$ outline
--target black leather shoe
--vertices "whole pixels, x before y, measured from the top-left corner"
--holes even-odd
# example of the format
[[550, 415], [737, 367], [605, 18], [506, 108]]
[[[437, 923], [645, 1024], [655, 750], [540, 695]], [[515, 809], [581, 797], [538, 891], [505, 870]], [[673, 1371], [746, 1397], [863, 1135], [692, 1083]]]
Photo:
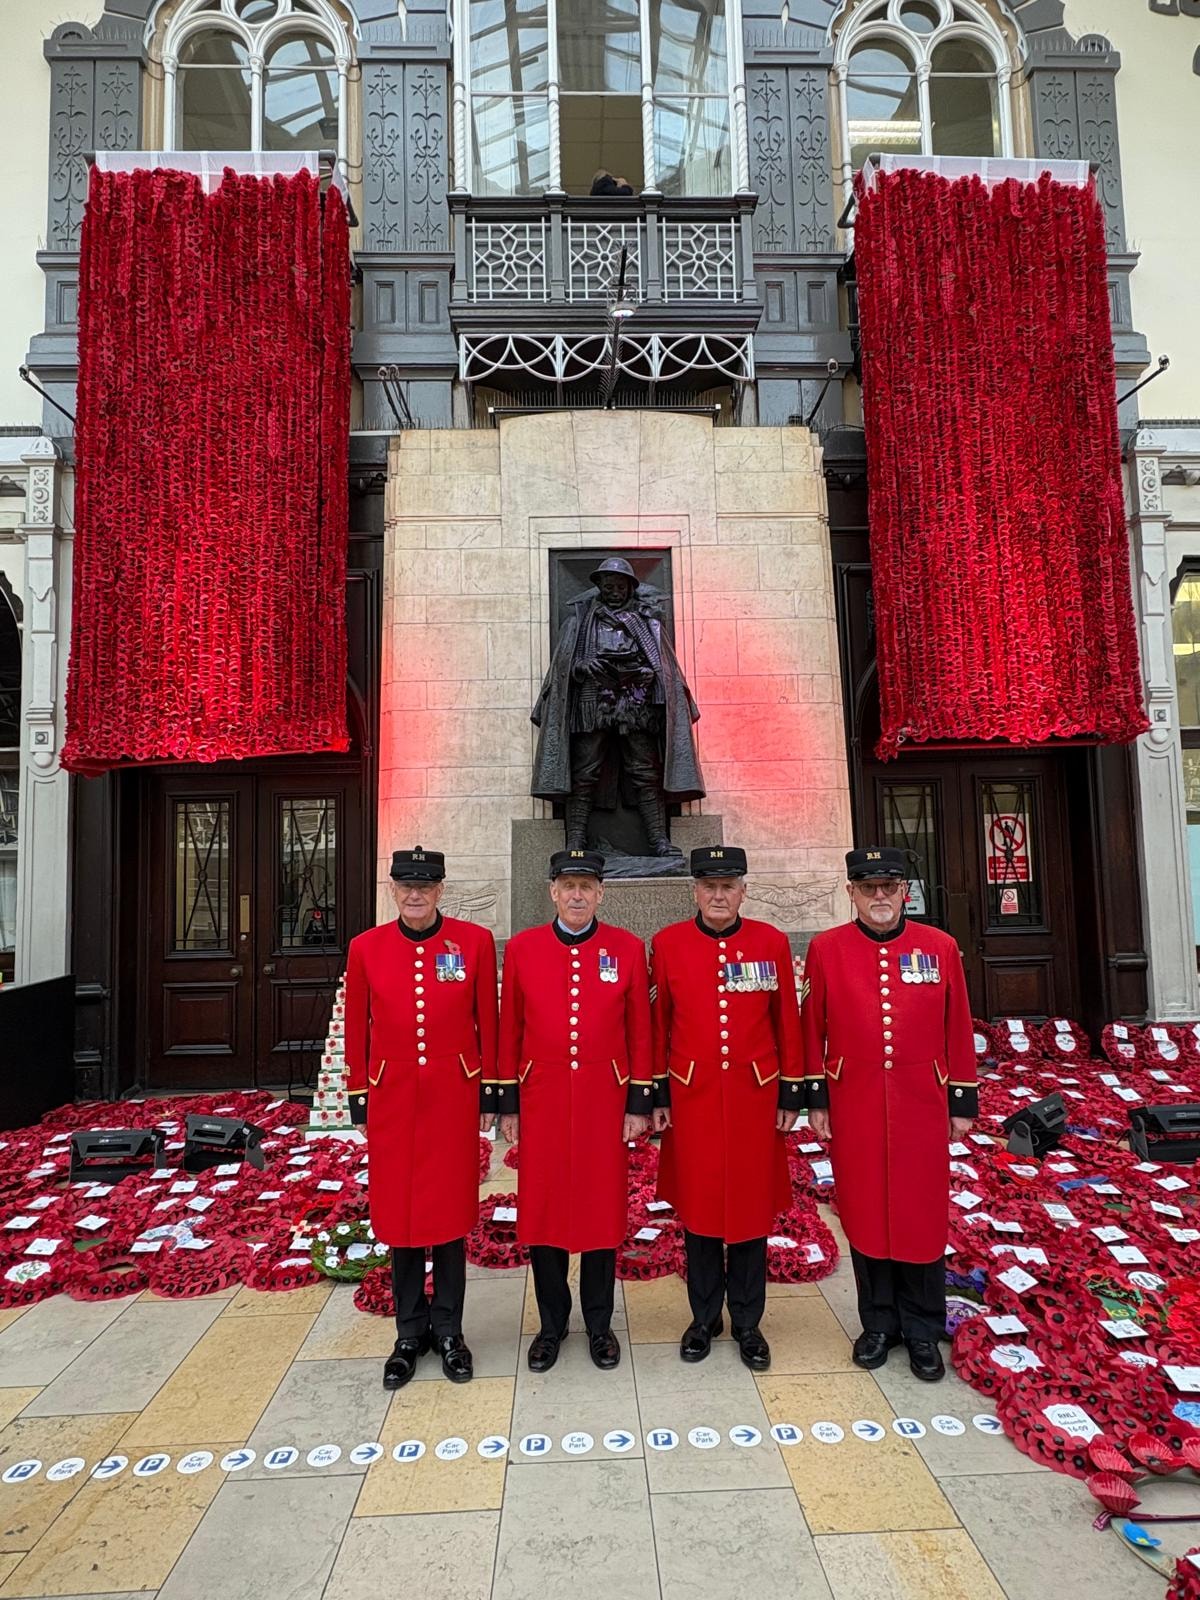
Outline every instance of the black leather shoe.
[[440, 1338], [437, 1342], [437, 1348], [441, 1355], [442, 1369], [446, 1378], [453, 1382], [462, 1383], [470, 1381], [473, 1376], [473, 1358], [461, 1335], [453, 1335]]
[[907, 1345], [910, 1358], [910, 1369], [917, 1378], [927, 1382], [937, 1382], [945, 1376], [945, 1367], [937, 1343], [933, 1341], [917, 1340], [908, 1340]]
[[872, 1331], [864, 1331], [854, 1342], [852, 1353], [852, 1361], [861, 1368], [868, 1370], [875, 1370], [886, 1364], [889, 1351], [902, 1342], [898, 1335]]
[[589, 1334], [589, 1351], [593, 1363], [602, 1370], [611, 1370], [619, 1364], [621, 1356], [620, 1345], [610, 1329], [603, 1332]]
[[426, 1333], [415, 1339], [397, 1339], [391, 1356], [384, 1362], [383, 1387], [388, 1390], [396, 1390], [406, 1385], [413, 1377], [419, 1357], [430, 1349], [430, 1335]]
[[528, 1366], [531, 1371], [539, 1373], [550, 1370], [556, 1364], [561, 1343], [567, 1336], [566, 1331], [559, 1337], [542, 1330], [533, 1340], [528, 1351]]
[[731, 1328], [731, 1334], [738, 1344], [743, 1363], [754, 1371], [767, 1371], [770, 1366], [770, 1346], [758, 1327], [754, 1326], [746, 1329]]
[[685, 1331], [680, 1342], [680, 1356], [686, 1362], [695, 1363], [703, 1360], [708, 1356], [713, 1338], [719, 1336], [723, 1331], [723, 1320], [719, 1316], [711, 1325], [692, 1323]]

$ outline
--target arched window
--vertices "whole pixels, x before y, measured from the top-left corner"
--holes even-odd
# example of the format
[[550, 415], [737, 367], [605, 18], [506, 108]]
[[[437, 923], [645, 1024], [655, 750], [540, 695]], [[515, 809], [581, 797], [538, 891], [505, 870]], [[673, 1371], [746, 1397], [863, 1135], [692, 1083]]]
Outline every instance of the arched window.
[[650, 189], [670, 195], [727, 195], [746, 185], [744, 72], [741, 65], [739, 0], [453, 0], [455, 27], [455, 99], [466, 111], [457, 131], [456, 159], [460, 180], [476, 194], [532, 194], [549, 189], [578, 194], [613, 192], [591, 187], [602, 178], [615, 179], [621, 193]]
[[873, 152], [986, 157], [1013, 155], [1013, 123], [1009, 90], [1012, 68], [1007, 41], [978, 0], [872, 0], [852, 11], [838, 37], [833, 68], [840, 106], [843, 181], [846, 185]]
[[334, 149], [345, 162], [347, 113], [346, 87], [351, 55], [349, 39], [329, 0], [186, 0], [168, 24], [163, 46], [163, 66], [166, 85], [163, 142], [164, 149], [265, 151], [276, 152]]

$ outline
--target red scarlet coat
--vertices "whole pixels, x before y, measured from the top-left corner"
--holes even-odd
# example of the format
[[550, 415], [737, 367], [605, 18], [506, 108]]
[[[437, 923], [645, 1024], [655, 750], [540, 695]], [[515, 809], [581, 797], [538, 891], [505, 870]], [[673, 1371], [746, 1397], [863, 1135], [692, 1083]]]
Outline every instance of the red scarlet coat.
[[[479, 1205], [479, 1129], [481, 1076], [494, 1072], [497, 1032], [497, 984], [495, 943], [487, 928], [445, 917], [432, 935], [414, 942], [393, 922], [367, 930], [350, 942], [347, 973], [345, 1049], [351, 1093], [368, 1091], [369, 1201], [372, 1226], [379, 1240], [395, 1247], [426, 1247], [463, 1237], [477, 1225]], [[461, 955], [466, 979], [438, 979], [437, 956]]]
[[[810, 1085], [810, 1104], [820, 1104], [822, 1083], [827, 1089], [833, 1139], [831, 1152], [840, 1218], [851, 1245], [867, 1256], [927, 1264], [943, 1257], [948, 1234], [949, 1168], [948, 1116], [974, 1116], [977, 1109], [976, 1072], [969, 1001], [959, 951], [953, 938], [935, 927], [907, 922], [894, 939], [876, 942], [852, 922], [814, 937], [804, 964], [808, 989], [801, 1015]], [[936, 965], [938, 982], [905, 982], [901, 975], [905, 966], [930, 971], [934, 966], [916, 959], [918, 952]]]
[[[651, 970], [656, 1067], [669, 1075], [672, 1127], [663, 1135], [657, 1193], [672, 1204], [687, 1230], [735, 1243], [769, 1235], [778, 1212], [789, 1207], [791, 1195], [784, 1136], [776, 1130], [777, 1108], [789, 1103], [788, 1088], [803, 1078], [800, 1030], [791, 953], [786, 935], [768, 923], [746, 920], [715, 937], [692, 920], [664, 928], [652, 941]], [[727, 962], [772, 964], [776, 988], [742, 992], [728, 987]]]
[[[551, 924], [527, 930], [509, 940], [504, 954], [498, 1067], [501, 1111], [519, 1110], [519, 1187], [517, 1231], [522, 1244], [555, 1246], [572, 1252], [619, 1247], [626, 1235], [628, 1149], [621, 1136], [627, 1107], [651, 1096], [651, 1044], [646, 956], [643, 941], [626, 931], [598, 922], [592, 935], [580, 944], [562, 943]], [[616, 981], [602, 979], [602, 960], [615, 962]]]

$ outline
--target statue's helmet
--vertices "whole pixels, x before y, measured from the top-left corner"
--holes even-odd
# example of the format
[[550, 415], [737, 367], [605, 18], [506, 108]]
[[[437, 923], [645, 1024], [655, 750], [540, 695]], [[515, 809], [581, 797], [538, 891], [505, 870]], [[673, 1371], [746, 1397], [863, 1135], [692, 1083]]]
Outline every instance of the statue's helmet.
[[604, 575], [620, 575], [629, 580], [632, 589], [636, 590], [638, 586], [638, 580], [633, 569], [626, 559], [618, 557], [612, 557], [605, 559], [589, 576], [589, 580], [596, 585]]

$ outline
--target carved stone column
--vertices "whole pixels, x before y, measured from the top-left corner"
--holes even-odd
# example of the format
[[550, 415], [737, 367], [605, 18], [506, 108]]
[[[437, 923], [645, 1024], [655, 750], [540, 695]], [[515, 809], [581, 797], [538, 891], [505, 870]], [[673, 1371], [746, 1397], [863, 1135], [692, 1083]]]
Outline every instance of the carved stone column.
[[70, 779], [58, 761], [64, 733], [64, 703], [70, 606], [70, 544], [59, 523], [61, 461], [52, 440], [41, 437], [21, 457], [28, 470], [26, 516], [21, 531], [25, 540], [24, 621], [17, 869], [17, 915], [16, 982], [29, 982], [64, 975], [69, 969], [70, 859]]
[[1140, 871], [1146, 944], [1149, 961], [1149, 1000], [1151, 1015], [1159, 1019], [1195, 1017], [1200, 1010], [1178, 709], [1174, 663], [1166, 531], [1171, 515], [1165, 510], [1160, 479], [1161, 446], [1149, 429], [1136, 435], [1131, 458], [1132, 526], [1143, 671], [1151, 730], [1137, 741]]

